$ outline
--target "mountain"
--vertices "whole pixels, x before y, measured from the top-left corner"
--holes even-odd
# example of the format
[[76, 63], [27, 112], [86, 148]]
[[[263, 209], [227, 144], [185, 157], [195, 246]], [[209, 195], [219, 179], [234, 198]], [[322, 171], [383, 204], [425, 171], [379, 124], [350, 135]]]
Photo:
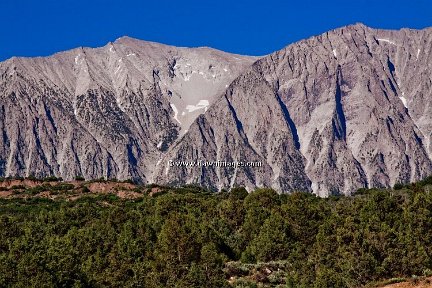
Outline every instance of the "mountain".
[[180, 48], [123, 37], [101, 48], [80, 48], [43, 58], [12, 58], [0, 64], [0, 148], [0, 174], [4, 176], [37, 176], [54, 175], [69, 179], [81, 174], [88, 179], [101, 177], [122, 179], [133, 178], [143, 182], [148, 182], [157, 161], [176, 139], [185, 132], [190, 124], [199, 114], [204, 112], [237, 76], [254, 62], [257, 58], [230, 54], [209, 48]]
[[[313, 192], [321, 196], [343, 193], [348, 194], [360, 187], [388, 187], [400, 182], [407, 182], [422, 178], [432, 173], [431, 151], [432, 113], [432, 72], [431, 67], [432, 29], [389, 31], [371, 29], [361, 24], [357, 24], [332, 31], [288, 46], [259, 60], [235, 80], [207, 112], [197, 118], [188, 131], [166, 154], [157, 172], [157, 182], [164, 183], [189, 182], [218, 188], [242, 185], [251, 188], [255, 186], [270, 186], [280, 191], [300, 190]], [[169, 167], [167, 160], [185, 161], [196, 158], [234, 161], [260, 161], [264, 164], [258, 168], [233, 169], [229, 167]]]
[[[13, 58], [0, 64], [0, 174], [4, 176], [17, 175], [57, 175], [69, 180], [78, 174], [88, 178], [133, 178], [146, 183], [175, 184], [196, 183], [216, 190], [241, 185], [251, 189], [258, 186], [270, 186], [281, 192], [297, 190], [313, 192], [320, 196], [351, 193], [360, 187], [388, 187], [400, 182], [415, 181], [432, 173], [432, 72], [431, 67], [432, 29], [417, 30], [403, 29], [398, 31], [378, 30], [358, 24], [337, 29], [290, 45], [262, 58], [234, 55], [207, 48], [178, 48], [124, 37], [99, 49], [80, 48], [43, 58]], [[260, 167], [192, 166], [172, 164], [191, 161], [260, 162]]]

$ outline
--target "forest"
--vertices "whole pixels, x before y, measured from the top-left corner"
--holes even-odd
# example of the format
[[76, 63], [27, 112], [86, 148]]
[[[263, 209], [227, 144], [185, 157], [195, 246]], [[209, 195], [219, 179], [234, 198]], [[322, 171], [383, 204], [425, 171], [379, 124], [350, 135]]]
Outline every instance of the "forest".
[[250, 193], [240, 187], [216, 193], [191, 185], [178, 188], [158, 186], [158, 193], [149, 193], [154, 186], [135, 189], [140, 196], [133, 199], [123, 199], [114, 194], [87, 193], [76, 199], [52, 199], [41, 197], [1, 198], [0, 203], [0, 287], [364, 287], [374, 287], [408, 277], [431, 276], [432, 269], [432, 176], [422, 181], [405, 185], [399, 184], [392, 189], [360, 189], [351, 197], [339, 196], [320, 198], [308, 193], [278, 194], [270, 189], [258, 189]]

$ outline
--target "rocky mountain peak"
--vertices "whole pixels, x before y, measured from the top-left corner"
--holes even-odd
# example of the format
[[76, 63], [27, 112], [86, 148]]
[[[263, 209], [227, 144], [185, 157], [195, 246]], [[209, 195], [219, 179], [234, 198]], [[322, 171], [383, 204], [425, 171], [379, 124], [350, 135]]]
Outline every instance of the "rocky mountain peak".
[[[414, 181], [432, 173], [432, 91], [431, 56], [432, 30], [377, 30], [358, 23], [300, 41], [264, 57], [253, 57], [236, 55], [209, 48], [180, 48], [126, 37], [122, 37], [100, 48], [79, 48], [46, 57], [10, 59], [0, 64], [0, 131], [0, 172], [3, 176], [54, 175], [69, 179], [81, 174], [87, 178], [132, 178], [145, 183], [177, 184], [196, 183], [216, 190], [241, 185], [250, 189], [263, 186], [272, 187], [281, 192], [310, 191], [322, 196], [334, 194], [349, 194], [361, 187], [387, 187], [399, 182]], [[248, 163], [260, 163], [260, 166], [185, 166], [176, 164], [197, 161]]]

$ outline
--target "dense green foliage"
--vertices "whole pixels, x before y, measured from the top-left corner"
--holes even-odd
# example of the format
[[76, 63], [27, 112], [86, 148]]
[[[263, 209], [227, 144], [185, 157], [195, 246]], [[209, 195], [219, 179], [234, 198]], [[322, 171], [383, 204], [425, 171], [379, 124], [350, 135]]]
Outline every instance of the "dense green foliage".
[[[230, 287], [268, 286], [293, 287], [356, 287], [382, 279], [428, 274], [432, 268], [432, 191], [429, 180], [417, 184], [397, 186], [398, 190], [362, 190], [357, 196], [321, 199], [305, 193], [278, 195], [271, 189], [260, 189], [248, 195], [241, 187], [229, 192], [213, 194], [196, 187], [172, 189], [164, 188], [165, 192], [135, 200], [122, 200], [112, 195], [81, 198], [75, 201], [56, 201], [39, 198], [0, 200], [0, 287]], [[267, 264], [261, 276], [254, 278], [239, 277], [248, 274], [247, 269], [258, 269]]]

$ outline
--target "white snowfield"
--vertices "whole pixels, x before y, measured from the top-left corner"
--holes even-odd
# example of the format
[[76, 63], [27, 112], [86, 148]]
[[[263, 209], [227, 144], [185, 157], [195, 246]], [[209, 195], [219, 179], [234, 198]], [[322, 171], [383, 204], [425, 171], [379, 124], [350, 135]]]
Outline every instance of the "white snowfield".
[[171, 103], [170, 105], [171, 107], [174, 112], [174, 118], [180, 125], [181, 123], [178, 118], [178, 111], [175, 105]]
[[157, 148], [160, 149], [163, 143], [163, 141], [161, 141], [157, 144]]
[[402, 102], [406, 109], [407, 107], [408, 109], [407, 103], [407, 99], [405, 97], [401, 96], [398, 98], [400, 98]]
[[186, 107], [186, 111], [187, 109], [189, 114], [190, 113], [197, 110], [202, 109], [204, 109], [208, 107], [209, 105], [209, 101], [207, 100], [200, 100], [197, 105], [187, 105]]
[[[169, 100], [174, 113], [173, 117], [180, 127], [180, 134], [184, 133], [198, 116], [206, 111], [223, 92], [236, 77], [244, 67], [254, 62], [255, 57], [245, 59], [240, 56], [232, 56], [224, 57], [214, 54], [204, 60], [197, 57], [196, 52], [176, 57], [172, 70], [173, 74], [171, 78], [160, 80], [171, 96]], [[244, 61], [244, 66], [238, 64], [240, 60]], [[206, 48], [202, 50], [198, 47], [199, 53], [203, 53]]]
[[396, 43], [388, 39], [381, 38], [377, 38], [378, 41], [382, 42], [386, 42], [393, 45], [396, 45]]

